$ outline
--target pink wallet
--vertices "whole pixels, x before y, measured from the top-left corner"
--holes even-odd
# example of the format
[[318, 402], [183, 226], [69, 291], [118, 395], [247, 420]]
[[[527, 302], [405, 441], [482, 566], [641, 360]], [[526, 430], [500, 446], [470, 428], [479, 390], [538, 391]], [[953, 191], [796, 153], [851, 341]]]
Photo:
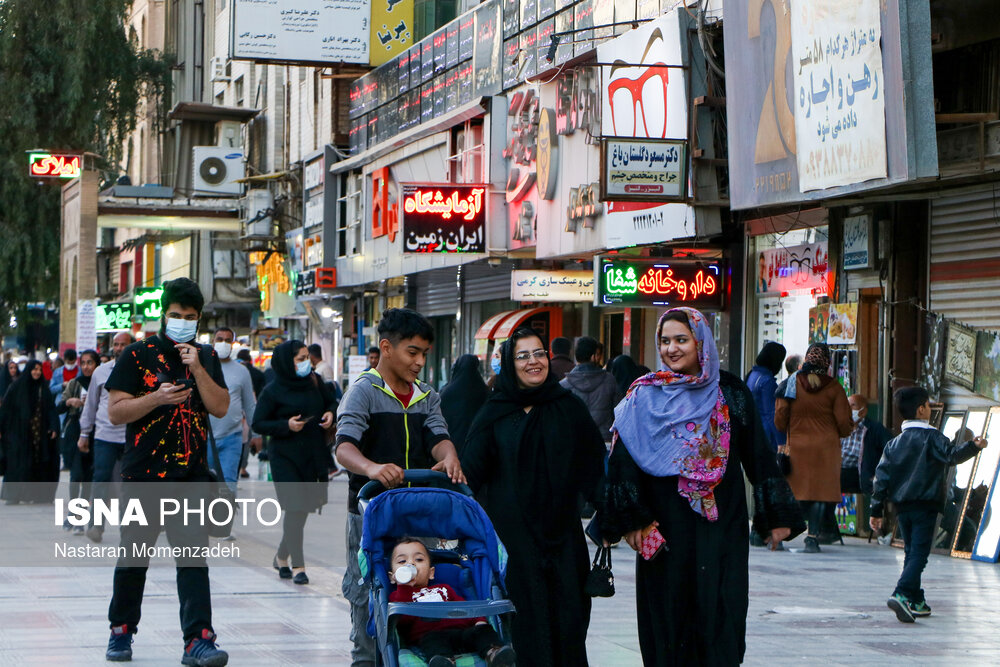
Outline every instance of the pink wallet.
[[665, 539], [655, 526], [644, 538], [641, 545], [641, 554], [644, 559], [648, 561], [653, 559], [661, 550], [667, 550]]

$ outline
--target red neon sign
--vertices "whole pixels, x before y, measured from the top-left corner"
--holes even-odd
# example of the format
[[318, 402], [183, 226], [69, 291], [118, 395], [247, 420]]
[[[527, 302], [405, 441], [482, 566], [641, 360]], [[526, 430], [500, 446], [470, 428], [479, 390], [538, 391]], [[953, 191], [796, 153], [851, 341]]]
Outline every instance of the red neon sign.
[[637, 290], [645, 294], [663, 296], [673, 295], [681, 300], [696, 299], [702, 296], [711, 296], [717, 292], [718, 284], [713, 276], [706, 274], [704, 270], [699, 270], [692, 280], [675, 277], [673, 269], [658, 267], [651, 267], [638, 281]]
[[403, 211], [403, 252], [478, 253], [485, 252], [486, 186], [463, 184], [404, 184], [402, 205]]
[[398, 207], [397, 203], [389, 204], [389, 167], [384, 167], [372, 172], [372, 187], [373, 191], [372, 206], [372, 238], [378, 238], [385, 235], [389, 235], [389, 241], [394, 243], [398, 227]]
[[595, 283], [597, 305], [651, 306], [663, 306], [686, 305], [704, 309], [717, 310], [723, 306], [725, 272], [721, 264], [713, 260], [693, 262], [668, 259], [602, 259], [598, 273], [600, 279]]
[[81, 174], [81, 159], [79, 155], [55, 155], [47, 153], [30, 153], [29, 158], [29, 172], [32, 177], [78, 178]]

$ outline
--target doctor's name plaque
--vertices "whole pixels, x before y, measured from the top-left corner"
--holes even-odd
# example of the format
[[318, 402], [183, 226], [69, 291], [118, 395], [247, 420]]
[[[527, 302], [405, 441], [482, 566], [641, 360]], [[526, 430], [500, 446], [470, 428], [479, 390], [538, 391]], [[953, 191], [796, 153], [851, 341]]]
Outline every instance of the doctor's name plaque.
[[485, 229], [488, 185], [424, 184], [404, 183], [402, 204], [403, 218], [403, 252], [408, 253], [482, 253], [486, 252]]

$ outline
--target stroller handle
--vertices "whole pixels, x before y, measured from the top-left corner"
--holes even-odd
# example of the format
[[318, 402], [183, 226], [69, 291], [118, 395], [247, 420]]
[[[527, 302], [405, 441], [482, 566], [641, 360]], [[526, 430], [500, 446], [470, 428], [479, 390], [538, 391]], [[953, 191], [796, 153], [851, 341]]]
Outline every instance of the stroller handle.
[[[404, 482], [425, 485], [454, 490], [467, 496], [473, 497], [471, 489], [465, 483], [456, 484], [452, 482], [448, 475], [442, 472], [428, 469], [406, 469], [404, 473]], [[358, 501], [367, 503], [373, 497], [386, 489], [378, 480], [371, 480], [364, 485], [357, 495]]]

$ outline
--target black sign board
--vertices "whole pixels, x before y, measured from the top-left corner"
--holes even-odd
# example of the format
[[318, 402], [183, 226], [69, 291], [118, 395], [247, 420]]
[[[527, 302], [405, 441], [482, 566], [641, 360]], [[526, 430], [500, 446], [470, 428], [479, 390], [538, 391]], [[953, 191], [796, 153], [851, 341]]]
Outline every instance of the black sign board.
[[444, 73], [447, 68], [447, 50], [448, 42], [446, 29], [442, 28], [433, 34], [431, 38], [434, 52], [434, 75], [438, 76]]
[[615, 258], [602, 257], [595, 265], [595, 305], [602, 306], [674, 307], [686, 306], [708, 311], [715, 311], [724, 309], [728, 275], [726, 265], [717, 261], [702, 261], [642, 258]]
[[411, 56], [414, 52], [414, 48], [404, 52], [397, 60], [397, 74], [398, 80], [397, 89], [400, 95], [407, 92], [410, 88], [409, 84], [410, 72], [410, 60]]
[[486, 208], [489, 185], [428, 183], [430, 184], [402, 184], [403, 197], [400, 205], [403, 223], [403, 253], [482, 253], [486, 251]]
[[447, 44], [447, 52], [446, 67], [450, 69], [454, 67], [458, 64], [460, 57], [459, 45], [460, 45], [460, 21], [453, 21], [445, 27]]
[[556, 0], [538, 0], [538, 17], [539, 21], [543, 20], [553, 15], [556, 10]]

